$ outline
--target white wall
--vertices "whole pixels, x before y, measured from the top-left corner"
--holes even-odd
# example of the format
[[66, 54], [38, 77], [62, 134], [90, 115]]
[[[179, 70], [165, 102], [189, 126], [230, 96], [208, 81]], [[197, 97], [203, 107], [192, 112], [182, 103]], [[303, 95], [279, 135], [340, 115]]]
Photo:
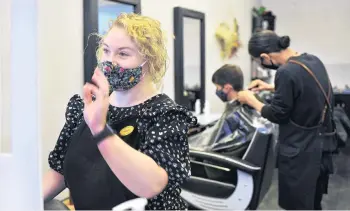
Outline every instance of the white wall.
[[350, 25], [348, 22], [350, 19], [350, 0], [335, 0], [331, 1], [327, 0], [291, 0], [287, 1], [267, 0], [262, 0], [262, 4], [268, 9], [273, 11], [276, 15], [276, 30], [278, 34], [291, 36], [291, 47], [300, 52], [307, 52], [317, 55], [326, 65], [332, 81], [334, 85], [338, 84], [342, 86], [347, 83], [350, 73], [350, 58], [349, 54], [350, 44], [349, 40], [350, 34]]
[[[67, 0], [56, 1], [52, 0], [38, 0], [38, 17], [39, 21], [38, 30], [39, 84], [40, 90], [39, 94], [40, 98], [40, 113], [42, 150], [42, 160], [43, 172], [48, 169], [47, 157], [49, 153], [53, 148], [65, 120], [64, 114], [68, 100], [75, 93], [81, 93], [83, 82], [83, 6], [82, 0], [71, 1]], [[0, 55], [1, 85], [2, 91], [0, 96], [1, 100], [1, 140], [0, 144], [3, 152], [8, 152], [11, 150], [10, 123], [10, 99], [11, 93], [9, 81], [10, 77], [10, 48], [9, 44], [10, 36], [10, 6], [11, 1], [1, 1], [0, 5]], [[23, 48], [23, 56], [32, 53]], [[17, 58], [18, 62], [21, 62], [21, 58]], [[23, 107], [25, 110], [25, 102], [23, 102]], [[25, 39], [25, 33], [22, 38]], [[25, 94], [25, 89], [22, 93]]]
[[[38, 44], [39, 58], [40, 114], [42, 150], [42, 158], [43, 172], [48, 169], [47, 156], [53, 148], [65, 120], [64, 115], [68, 100], [74, 93], [81, 93], [83, 81], [83, 0], [38, 0], [39, 22], [38, 29], [39, 39]], [[220, 3], [212, 0], [180, 0], [172, 1], [150, 0], [142, 0], [142, 14], [159, 19], [169, 36], [168, 48], [170, 61], [169, 68], [164, 80], [174, 82], [174, 65], [173, 61], [174, 53], [173, 30], [173, 7], [179, 6], [204, 12], [206, 17], [206, 96], [211, 104], [212, 111], [221, 112], [224, 106], [215, 95], [215, 89], [211, 82], [211, 76], [213, 72], [225, 63], [231, 63], [240, 65], [245, 73], [245, 82], [249, 81], [250, 65], [246, 45], [251, 33], [251, 21], [250, 10], [256, 4], [256, 0], [220, 0]], [[10, 98], [9, 79], [10, 61], [9, 54], [10, 48], [9, 43], [10, 35], [10, 1], [0, 1], [0, 59], [2, 96], [0, 96], [1, 102], [1, 144], [3, 149], [10, 150], [10, 130], [9, 125], [10, 115]], [[239, 51], [237, 57], [227, 61], [221, 61], [219, 48], [214, 35], [217, 25], [223, 21], [232, 21], [235, 16], [238, 20], [243, 46]], [[164, 90], [170, 97], [174, 98], [174, 83], [165, 83]], [[30, 53], [24, 49], [23, 56]], [[19, 63], [22, 58], [18, 58]]]
[[10, 24], [9, 25], [10, 19], [10, 11], [11, 1], [2, 1], [0, 4], [0, 117], [1, 115], [0, 122], [0, 141], [0, 152], [10, 152], [11, 148], [9, 140], [10, 130], [10, 111], [9, 113], [10, 105], [10, 97], [9, 86], [10, 86], [9, 82], [10, 72], [8, 71], [10, 68]]
[[68, 0], [54, 1], [56, 0], [39, 0], [39, 24], [38, 28], [39, 32], [39, 62], [40, 84], [41, 89], [40, 96], [42, 137], [42, 156], [43, 172], [49, 168], [47, 160], [49, 152], [52, 150], [65, 121], [65, 111], [69, 98], [76, 93], [81, 93], [83, 85], [83, 4], [82, 0], [76, 0], [72, 1]]
[[63, 126], [65, 119], [65, 111], [69, 98], [76, 93], [81, 93], [83, 84], [83, 17], [82, 8], [83, 10], [82, 0], [77, 0], [73, 1], [67, 0], [56, 1], [52, 0], [39, 0], [39, 24], [38, 28], [39, 32], [39, 66], [40, 80], [41, 118], [42, 124], [43, 158], [45, 166], [47, 166], [46, 160], [49, 152], [53, 147], [54, 143], [58, 137], [59, 133]]

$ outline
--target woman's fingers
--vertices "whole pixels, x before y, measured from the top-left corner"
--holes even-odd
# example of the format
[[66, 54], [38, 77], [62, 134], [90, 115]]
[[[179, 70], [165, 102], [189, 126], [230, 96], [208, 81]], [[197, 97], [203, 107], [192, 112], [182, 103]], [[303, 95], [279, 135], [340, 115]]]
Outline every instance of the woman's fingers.
[[90, 104], [92, 101], [92, 97], [89, 87], [88, 89], [88, 84], [85, 84], [83, 88], [83, 96], [84, 104]]
[[99, 69], [100, 68], [96, 68], [93, 75], [92, 80], [100, 90], [103, 93], [108, 95], [109, 91], [109, 84], [106, 77], [104, 75]]
[[248, 90], [258, 89], [260, 84], [257, 82], [256, 81], [252, 82], [248, 87]]
[[99, 92], [98, 88], [95, 85], [88, 83], [86, 84], [85, 85], [83, 89], [84, 101], [85, 104], [90, 104], [92, 101], [92, 96], [96, 96], [100, 95]]
[[250, 91], [257, 92], [263, 90], [259, 87], [256, 87], [249, 89]]
[[252, 84], [249, 84], [248, 88], [249, 90], [254, 88], [258, 85], [254, 83], [250, 83]]
[[83, 90], [84, 99], [84, 103], [87, 104], [91, 103], [93, 101], [92, 100], [93, 95], [96, 99], [97, 100], [106, 98], [109, 94], [109, 84], [106, 78], [103, 74], [99, 69], [100, 68], [96, 68], [92, 77], [92, 83], [86, 83]]

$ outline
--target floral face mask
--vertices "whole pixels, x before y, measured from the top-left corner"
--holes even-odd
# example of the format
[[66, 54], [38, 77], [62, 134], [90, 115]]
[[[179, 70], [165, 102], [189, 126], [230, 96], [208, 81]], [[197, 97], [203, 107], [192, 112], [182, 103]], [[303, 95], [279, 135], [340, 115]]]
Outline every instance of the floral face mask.
[[123, 68], [118, 65], [113, 65], [113, 63], [108, 61], [106, 61], [98, 64], [98, 66], [107, 78], [108, 82], [109, 82], [111, 91], [125, 91], [130, 89], [137, 85], [141, 80], [143, 77], [142, 70], [142, 66], [147, 62], [142, 63], [139, 67], [134, 68], [126, 69]]

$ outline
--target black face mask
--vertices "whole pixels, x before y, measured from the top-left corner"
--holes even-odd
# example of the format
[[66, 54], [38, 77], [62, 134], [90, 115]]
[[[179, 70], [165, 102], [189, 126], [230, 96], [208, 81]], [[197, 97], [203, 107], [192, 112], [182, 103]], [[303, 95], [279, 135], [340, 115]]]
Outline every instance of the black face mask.
[[228, 100], [228, 95], [227, 94], [222, 91], [224, 90], [216, 90], [216, 94], [223, 102], [227, 102]]
[[275, 65], [270, 58], [271, 65], [264, 64], [263, 61], [264, 61], [263, 57], [260, 57], [261, 61], [261, 65], [265, 68], [269, 69], [276, 70], [281, 66], [279, 65]]

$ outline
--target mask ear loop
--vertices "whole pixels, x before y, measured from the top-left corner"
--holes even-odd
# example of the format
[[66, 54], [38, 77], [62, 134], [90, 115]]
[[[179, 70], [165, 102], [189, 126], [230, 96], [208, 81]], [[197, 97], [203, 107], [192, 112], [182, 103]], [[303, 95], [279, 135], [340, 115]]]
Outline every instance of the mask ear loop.
[[[264, 63], [264, 58], [262, 57], [260, 57], [261, 62], [262, 66], [264, 64], [263, 61]], [[271, 65], [275, 65], [272, 60], [270, 56], [269, 58], [269, 62], [270, 60]]]
[[143, 62], [140, 66], [141, 67], [143, 67], [145, 63], [146, 65], [147, 61], [147, 60]]
[[[140, 66], [142, 68], [147, 62], [147, 60], [143, 62]], [[147, 72], [143, 72], [142, 77], [141, 75], [141, 79], [144, 78], [144, 77], [146, 73]]]
[[270, 57], [270, 59], [271, 65], [275, 65], [271, 59]]

